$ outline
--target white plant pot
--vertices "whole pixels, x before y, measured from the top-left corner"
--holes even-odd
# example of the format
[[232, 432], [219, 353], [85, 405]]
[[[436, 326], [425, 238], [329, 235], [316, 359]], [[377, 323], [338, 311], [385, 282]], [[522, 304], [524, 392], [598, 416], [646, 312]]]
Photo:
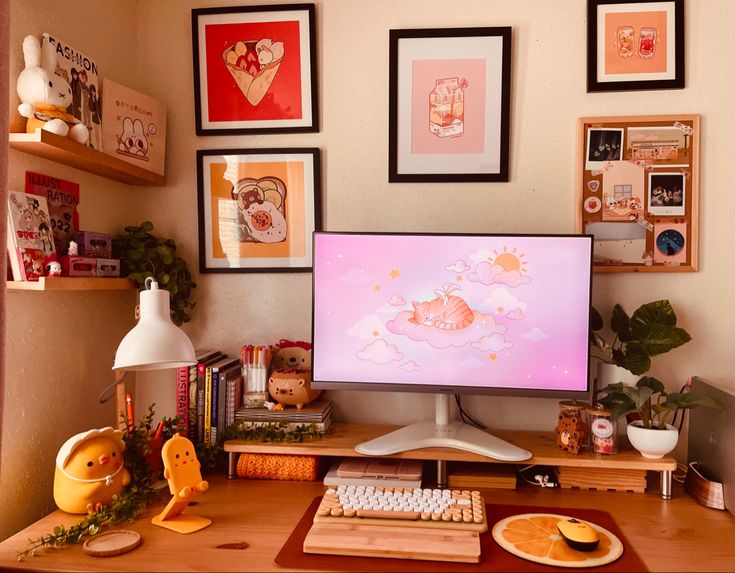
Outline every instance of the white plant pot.
[[630, 442], [636, 450], [638, 450], [644, 458], [653, 459], [660, 459], [674, 449], [678, 442], [679, 434], [676, 428], [666, 423], [666, 429], [651, 429], [643, 428], [641, 420], [630, 423], [627, 427], [627, 435]]
[[640, 378], [640, 376], [632, 373], [628, 370], [617, 365], [600, 362], [598, 365], [598, 379], [597, 388], [600, 389], [604, 388], [610, 384], [621, 382], [626, 386], [634, 386]]

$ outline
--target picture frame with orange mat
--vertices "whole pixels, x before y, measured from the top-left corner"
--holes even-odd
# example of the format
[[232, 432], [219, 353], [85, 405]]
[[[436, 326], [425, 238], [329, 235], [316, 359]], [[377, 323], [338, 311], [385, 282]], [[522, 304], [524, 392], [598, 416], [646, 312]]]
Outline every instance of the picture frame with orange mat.
[[681, 89], [685, 87], [684, 19], [684, 0], [588, 0], [587, 85], [587, 92], [597, 92], [664, 89]]
[[312, 267], [311, 237], [313, 232], [321, 230], [320, 154], [319, 148], [281, 148], [277, 149], [230, 149], [197, 151], [198, 211], [199, 225], [199, 268], [201, 273], [246, 272], [310, 272]]
[[214, 135], [254, 133], [314, 132], [319, 131], [317, 97], [315, 3], [256, 6], [234, 6], [192, 9], [192, 34], [196, 135]]

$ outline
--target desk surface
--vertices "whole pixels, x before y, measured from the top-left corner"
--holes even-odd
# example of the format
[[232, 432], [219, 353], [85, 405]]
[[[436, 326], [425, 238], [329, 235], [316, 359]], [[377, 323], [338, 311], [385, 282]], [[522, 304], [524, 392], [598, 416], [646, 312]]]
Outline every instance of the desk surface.
[[[195, 534], [182, 535], [153, 526], [149, 521], [163, 506], [151, 508], [133, 523], [122, 527], [138, 531], [143, 539], [142, 545], [128, 554], [107, 558], [90, 557], [83, 552], [80, 545], [42, 551], [18, 564], [15, 556], [27, 547], [27, 540], [48, 533], [58, 524], [72, 525], [78, 518], [56, 511], [0, 544], [0, 570], [14, 569], [34, 571], [285, 571], [273, 564], [273, 560], [314, 497], [323, 494], [322, 483], [232, 480], [217, 476], [210, 479], [211, 487], [186, 511], [213, 519], [213, 525]], [[650, 571], [732, 571], [735, 567], [735, 518], [727, 512], [708, 509], [699, 505], [677, 486], [672, 501], [662, 501], [655, 490], [645, 494], [633, 493], [546, 489], [525, 486], [520, 490], [484, 490], [486, 502], [525, 505], [549, 506], [593, 508], [609, 512]], [[244, 542], [249, 546], [245, 549], [217, 548], [224, 545], [237, 546]]]

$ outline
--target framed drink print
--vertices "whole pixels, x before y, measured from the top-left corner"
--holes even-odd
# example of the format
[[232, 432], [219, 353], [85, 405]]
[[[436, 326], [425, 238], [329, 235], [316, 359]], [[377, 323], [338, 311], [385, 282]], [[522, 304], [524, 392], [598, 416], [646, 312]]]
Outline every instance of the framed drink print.
[[289, 4], [281, 5], [202, 8], [192, 10], [192, 26], [196, 135], [299, 132], [318, 132], [315, 22], [315, 4]]
[[390, 30], [389, 90], [389, 182], [437, 182], [508, 181], [510, 101], [511, 27]]
[[593, 92], [684, 88], [684, 0], [588, 0], [588, 15], [587, 92]]
[[198, 209], [199, 221], [199, 268], [201, 273], [235, 272], [310, 272], [312, 265], [312, 233], [321, 229], [320, 170], [320, 151], [315, 148], [286, 148], [282, 149], [247, 149], [197, 150]]
[[599, 272], [668, 272], [697, 271], [698, 265], [700, 116], [696, 115], [669, 115], [580, 118], [578, 128], [579, 140], [576, 231], [594, 235], [594, 271]]

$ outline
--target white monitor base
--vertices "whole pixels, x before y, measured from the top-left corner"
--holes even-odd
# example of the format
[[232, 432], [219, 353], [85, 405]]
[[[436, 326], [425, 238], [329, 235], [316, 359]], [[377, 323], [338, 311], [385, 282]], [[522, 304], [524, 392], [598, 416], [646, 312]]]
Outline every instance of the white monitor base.
[[420, 422], [411, 424], [393, 432], [358, 445], [354, 449], [361, 454], [377, 456], [386, 455], [428, 447], [447, 447], [467, 451], [498, 460], [513, 462], [526, 460], [532, 457], [532, 453], [526, 450], [513, 445], [479, 429], [459, 421], [454, 421], [442, 426], [434, 422]]

